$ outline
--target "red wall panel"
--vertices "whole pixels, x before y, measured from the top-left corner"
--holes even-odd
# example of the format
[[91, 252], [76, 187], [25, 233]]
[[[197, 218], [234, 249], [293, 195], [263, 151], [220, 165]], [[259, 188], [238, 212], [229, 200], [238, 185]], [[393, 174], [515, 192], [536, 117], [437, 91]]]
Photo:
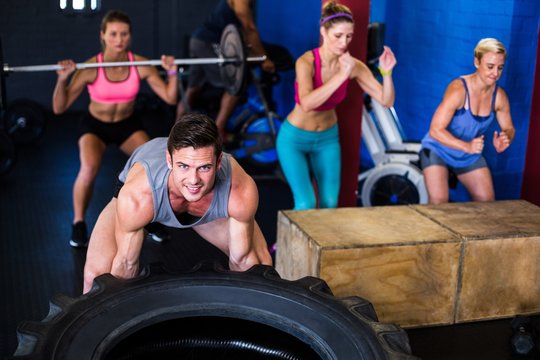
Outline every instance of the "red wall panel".
[[[339, 207], [345, 207], [356, 206], [357, 177], [359, 172], [361, 131], [361, 120], [363, 108], [363, 92], [356, 82], [350, 82], [348, 90], [348, 95], [344, 102], [338, 106], [337, 110], [341, 149], [341, 187], [339, 199]], [[367, 45], [367, 34], [369, 18], [369, 0], [341, 0], [340, 2], [350, 8], [354, 15], [355, 27], [355, 31], [353, 39], [349, 47], [351, 55], [363, 61], [366, 61]]]
[[532, 98], [527, 147], [521, 197], [526, 200], [540, 206], [540, 119], [540, 33], [540, 28], [539, 31], [536, 61], [535, 80]]

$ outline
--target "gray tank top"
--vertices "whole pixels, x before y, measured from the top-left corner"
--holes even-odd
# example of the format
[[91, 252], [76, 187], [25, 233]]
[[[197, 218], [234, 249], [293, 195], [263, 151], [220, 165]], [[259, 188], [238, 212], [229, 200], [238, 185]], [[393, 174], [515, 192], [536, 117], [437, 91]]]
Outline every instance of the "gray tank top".
[[168, 193], [168, 181], [171, 170], [168, 168], [166, 160], [167, 142], [167, 138], [161, 137], [153, 139], [137, 148], [128, 160], [124, 168], [118, 177], [120, 181], [125, 182], [129, 169], [137, 162], [144, 166], [152, 190], [154, 206], [154, 217], [152, 222], [158, 222], [164, 225], [177, 228], [188, 228], [210, 222], [216, 219], [228, 217], [228, 201], [231, 184], [231, 173], [230, 154], [223, 153], [220, 167], [217, 172], [212, 201], [209, 208], [205, 214], [201, 217], [190, 216], [189, 214], [175, 214], [170, 204]]

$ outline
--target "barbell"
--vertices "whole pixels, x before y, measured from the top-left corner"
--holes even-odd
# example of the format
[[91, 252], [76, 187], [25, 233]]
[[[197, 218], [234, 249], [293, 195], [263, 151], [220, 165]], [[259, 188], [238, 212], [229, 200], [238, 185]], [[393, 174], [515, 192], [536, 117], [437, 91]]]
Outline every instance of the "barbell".
[[[161, 60], [142, 60], [140, 61], [126, 61], [112, 62], [90, 63], [77, 63], [75, 68], [82, 69], [104, 67], [136, 66], [152, 65], [156, 66], [161, 64]], [[62, 69], [62, 66], [57, 64], [21, 66], [12, 67], [5, 63], [3, 67], [4, 72], [25, 72], [48, 71], [53, 71]], [[173, 64], [180, 65], [215, 64], [235, 63], [237, 60], [229, 58], [198, 58], [196, 59], [176, 59]], [[249, 57], [244, 60], [248, 62], [263, 61], [267, 58], [264, 55], [259, 57]]]
[[[243, 39], [237, 27], [232, 24], [228, 24], [225, 28], [222, 33], [219, 46], [216, 50], [218, 57], [212, 58], [175, 59], [174, 64], [187, 66], [192, 65], [215, 64], [220, 66], [220, 71], [223, 83], [226, 90], [233, 95], [238, 95], [244, 87], [246, 74], [246, 63], [253, 63], [264, 62], [267, 56], [260, 56], [246, 57]], [[0, 94], [5, 100], [5, 78], [6, 74], [14, 72], [25, 72], [56, 71], [63, 68], [58, 64], [19, 66], [11, 66], [6, 63], [0, 62], [2, 66], [0, 69]], [[105, 67], [134, 66], [147, 66], [151, 65], [156, 66], [161, 65], [161, 60], [145, 60], [143, 61], [105, 62], [97, 63], [76, 63], [76, 69], [83, 69]], [[2, 60], [1, 49], [0, 50], [0, 60]]]

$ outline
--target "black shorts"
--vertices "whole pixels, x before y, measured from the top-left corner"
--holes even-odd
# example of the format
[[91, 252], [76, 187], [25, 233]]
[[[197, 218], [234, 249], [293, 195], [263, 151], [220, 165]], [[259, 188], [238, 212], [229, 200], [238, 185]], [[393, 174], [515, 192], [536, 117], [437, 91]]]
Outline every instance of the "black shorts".
[[95, 135], [107, 144], [113, 143], [119, 146], [125, 142], [132, 134], [140, 130], [144, 131], [143, 124], [140, 118], [134, 113], [129, 117], [118, 122], [112, 123], [106, 123], [95, 118], [88, 111], [82, 118], [80, 125], [79, 137], [87, 133], [91, 133]]
[[437, 165], [446, 166], [449, 170], [457, 175], [461, 175], [474, 170], [485, 167], [488, 167], [485, 159], [482, 155], [477, 161], [470, 165], [465, 167], [453, 167], [448, 165], [436, 152], [429, 149], [423, 148], [420, 152], [420, 158], [422, 170], [431, 165]]

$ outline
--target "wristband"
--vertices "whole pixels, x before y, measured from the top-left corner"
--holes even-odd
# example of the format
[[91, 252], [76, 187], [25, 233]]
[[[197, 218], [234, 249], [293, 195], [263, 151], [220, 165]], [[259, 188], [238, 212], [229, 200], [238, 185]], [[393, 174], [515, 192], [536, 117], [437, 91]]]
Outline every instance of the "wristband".
[[167, 71], [167, 75], [170, 76], [175, 76], [177, 75], [177, 71], [171, 70], [169, 71]]
[[382, 76], [391, 76], [392, 74], [392, 70], [387, 71], [383, 70], [380, 66], [378, 68]]

